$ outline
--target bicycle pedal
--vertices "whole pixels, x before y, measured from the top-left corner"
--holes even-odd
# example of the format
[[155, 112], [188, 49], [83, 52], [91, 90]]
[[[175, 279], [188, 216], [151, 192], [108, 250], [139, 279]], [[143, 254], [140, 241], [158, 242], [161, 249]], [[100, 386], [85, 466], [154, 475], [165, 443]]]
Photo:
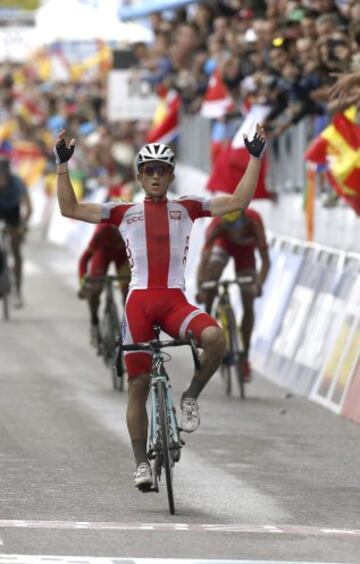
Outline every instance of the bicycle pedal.
[[137, 487], [141, 493], [149, 493], [157, 491], [152, 484], [144, 484]]

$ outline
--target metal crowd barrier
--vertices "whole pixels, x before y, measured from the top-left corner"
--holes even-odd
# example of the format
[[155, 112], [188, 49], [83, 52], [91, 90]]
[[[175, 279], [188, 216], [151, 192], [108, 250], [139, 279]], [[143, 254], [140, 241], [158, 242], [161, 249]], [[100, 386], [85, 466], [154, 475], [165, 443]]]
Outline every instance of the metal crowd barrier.
[[307, 241], [283, 235], [276, 234], [268, 230], [267, 231], [267, 239], [270, 245], [276, 249], [288, 249], [295, 253], [311, 254], [315, 260], [331, 262], [332, 264], [335, 260], [339, 268], [343, 268], [348, 265], [351, 264], [357, 265], [360, 274], [360, 254], [352, 251], [346, 251], [315, 242]]
[[[309, 121], [305, 119], [288, 130], [276, 140], [269, 142], [268, 153], [268, 185], [271, 190], [276, 192], [302, 191], [306, 183], [305, 164], [303, 156], [309, 141]], [[203, 172], [209, 173], [211, 168], [210, 156], [211, 138], [211, 120], [204, 118], [198, 114], [190, 115], [182, 113], [180, 117], [180, 130], [178, 152], [179, 161], [185, 165], [191, 166]]]
[[205, 173], [209, 173], [211, 168], [210, 157], [210, 142], [211, 120], [204, 118], [198, 114], [192, 115], [182, 113], [180, 119], [180, 129], [179, 140], [177, 150], [179, 161], [185, 165], [194, 167]]

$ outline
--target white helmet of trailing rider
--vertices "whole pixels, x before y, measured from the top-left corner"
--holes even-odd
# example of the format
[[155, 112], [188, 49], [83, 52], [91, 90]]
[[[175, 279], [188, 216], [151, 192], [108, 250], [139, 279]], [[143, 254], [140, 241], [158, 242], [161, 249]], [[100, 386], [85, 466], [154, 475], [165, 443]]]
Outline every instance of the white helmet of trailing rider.
[[159, 143], [150, 143], [143, 146], [138, 153], [136, 157], [135, 162], [137, 173], [141, 165], [149, 162], [160, 162], [168, 164], [174, 171], [175, 167], [175, 155], [171, 148], [167, 145]]

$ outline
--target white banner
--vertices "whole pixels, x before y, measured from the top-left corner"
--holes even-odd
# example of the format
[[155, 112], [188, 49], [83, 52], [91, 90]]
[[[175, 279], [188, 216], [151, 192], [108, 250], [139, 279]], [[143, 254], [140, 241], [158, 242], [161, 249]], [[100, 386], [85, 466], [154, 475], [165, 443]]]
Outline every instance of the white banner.
[[158, 106], [159, 98], [153, 92], [151, 86], [142, 76], [138, 71], [132, 69], [130, 70], [113, 70], [109, 72], [108, 79], [108, 95], [107, 116], [110, 121], [148, 120], [152, 120]]

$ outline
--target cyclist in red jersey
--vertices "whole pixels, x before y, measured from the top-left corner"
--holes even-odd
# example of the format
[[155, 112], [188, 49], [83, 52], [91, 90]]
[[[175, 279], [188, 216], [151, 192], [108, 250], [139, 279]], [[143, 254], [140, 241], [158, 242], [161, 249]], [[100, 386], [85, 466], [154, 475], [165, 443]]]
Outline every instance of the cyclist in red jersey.
[[[210, 290], [201, 290], [201, 285], [204, 281], [213, 280], [219, 280], [230, 257], [234, 259], [235, 272], [237, 276], [252, 276], [255, 283], [240, 287], [243, 310], [243, 315], [240, 328], [242, 336], [246, 358], [245, 367], [245, 380], [250, 382], [251, 372], [250, 364], [248, 359], [252, 332], [254, 324], [254, 299], [261, 295], [263, 285], [270, 269], [270, 260], [263, 222], [259, 213], [252, 209], [247, 208], [242, 212], [233, 212], [220, 218], [214, 218], [208, 227], [205, 234], [205, 241], [197, 274], [198, 288], [199, 288], [197, 298], [200, 303], [205, 303], [205, 310], [210, 314], [216, 291]], [[258, 273], [256, 269], [256, 249], [260, 256], [260, 267]]]
[[[96, 223], [102, 222], [118, 226], [126, 245], [131, 275], [130, 289], [126, 304], [125, 343], [148, 341], [153, 337], [152, 327], [155, 322], [172, 337], [184, 336], [188, 331], [192, 331], [202, 352], [200, 359], [201, 367], [194, 375], [181, 400], [181, 428], [190, 433], [198, 428], [200, 422], [197, 398], [221, 363], [225, 347], [225, 340], [223, 332], [214, 319], [205, 312], [187, 302], [184, 292], [184, 272], [193, 221], [202, 217], [219, 216], [246, 208], [255, 192], [266, 142], [264, 128], [258, 123], [255, 134], [251, 142], [245, 135], [245, 145], [251, 156], [247, 169], [233, 194], [207, 199], [188, 195], [173, 201], [166, 198], [170, 184], [174, 180], [175, 156], [170, 147], [159, 143], [145, 145], [136, 156], [137, 179], [144, 189], [145, 197], [142, 203], [113, 203], [99, 204], [78, 202], [68, 174], [67, 163], [74, 151], [75, 145], [73, 138], [68, 146], [64, 140], [65, 130], [60, 132], [54, 149], [57, 163], [57, 191], [61, 213], [66, 217]], [[147, 459], [146, 446], [148, 423], [146, 408], [150, 380], [151, 356], [146, 352], [129, 352], [125, 359], [129, 378], [127, 422], [133, 449], [136, 467], [134, 483], [136, 487], [152, 484], [151, 469]]]
[[[111, 264], [114, 264], [118, 275], [122, 277], [128, 276], [130, 280], [130, 274], [124, 242], [118, 229], [111, 225], [103, 224], [99, 224], [96, 228], [94, 233], [87, 247], [82, 254], [79, 260], [79, 271], [80, 289], [77, 295], [82, 299], [86, 299], [88, 302], [91, 320], [90, 338], [92, 345], [97, 346], [100, 338], [98, 313], [100, 304], [100, 298], [104, 285], [102, 281], [87, 283], [87, 277], [100, 277], [106, 274]], [[128, 289], [128, 283], [124, 280], [121, 284], [121, 289], [124, 303], [125, 303]]]

